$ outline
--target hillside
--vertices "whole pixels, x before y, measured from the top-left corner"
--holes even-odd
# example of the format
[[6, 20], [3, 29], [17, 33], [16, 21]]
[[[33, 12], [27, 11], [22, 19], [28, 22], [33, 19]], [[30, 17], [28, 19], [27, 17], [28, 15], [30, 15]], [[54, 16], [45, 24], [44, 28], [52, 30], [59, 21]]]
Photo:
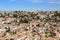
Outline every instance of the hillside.
[[11, 12], [7, 11], [0, 11], [0, 40], [60, 40], [60, 11], [9, 11]]

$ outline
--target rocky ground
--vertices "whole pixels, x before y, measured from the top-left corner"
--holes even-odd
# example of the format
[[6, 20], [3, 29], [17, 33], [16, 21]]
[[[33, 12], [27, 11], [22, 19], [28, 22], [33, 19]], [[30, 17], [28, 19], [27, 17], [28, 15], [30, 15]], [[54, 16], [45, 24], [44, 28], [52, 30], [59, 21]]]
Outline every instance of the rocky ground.
[[60, 11], [44, 11], [46, 12], [40, 11], [15, 11], [7, 12], [9, 11], [5, 12], [7, 11], [1, 11], [0, 14], [0, 40], [60, 40]]

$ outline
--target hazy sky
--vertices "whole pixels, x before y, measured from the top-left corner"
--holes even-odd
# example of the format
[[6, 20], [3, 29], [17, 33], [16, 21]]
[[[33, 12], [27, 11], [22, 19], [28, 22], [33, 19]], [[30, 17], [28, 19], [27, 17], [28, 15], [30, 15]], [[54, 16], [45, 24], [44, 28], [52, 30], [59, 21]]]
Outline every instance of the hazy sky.
[[0, 10], [34, 10], [32, 9], [37, 10], [60, 10], [60, 0], [0, 0]]

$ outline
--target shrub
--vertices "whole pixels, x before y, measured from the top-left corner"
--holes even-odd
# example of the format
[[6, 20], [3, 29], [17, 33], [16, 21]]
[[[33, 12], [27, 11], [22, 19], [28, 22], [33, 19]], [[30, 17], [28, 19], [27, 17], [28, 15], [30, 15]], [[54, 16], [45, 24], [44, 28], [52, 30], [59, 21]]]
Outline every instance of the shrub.
[[5, 27], [6, 31], [6, 32], [10, 32], [10, 27], [6, 28], [8, 27]]
[[51, 31], [49, 36], [52, 37], [56, 36], [56, 33], [52, 32]]
[[17, 18], [19, 16], [17, 14], [13, 14], [13, 17]]

